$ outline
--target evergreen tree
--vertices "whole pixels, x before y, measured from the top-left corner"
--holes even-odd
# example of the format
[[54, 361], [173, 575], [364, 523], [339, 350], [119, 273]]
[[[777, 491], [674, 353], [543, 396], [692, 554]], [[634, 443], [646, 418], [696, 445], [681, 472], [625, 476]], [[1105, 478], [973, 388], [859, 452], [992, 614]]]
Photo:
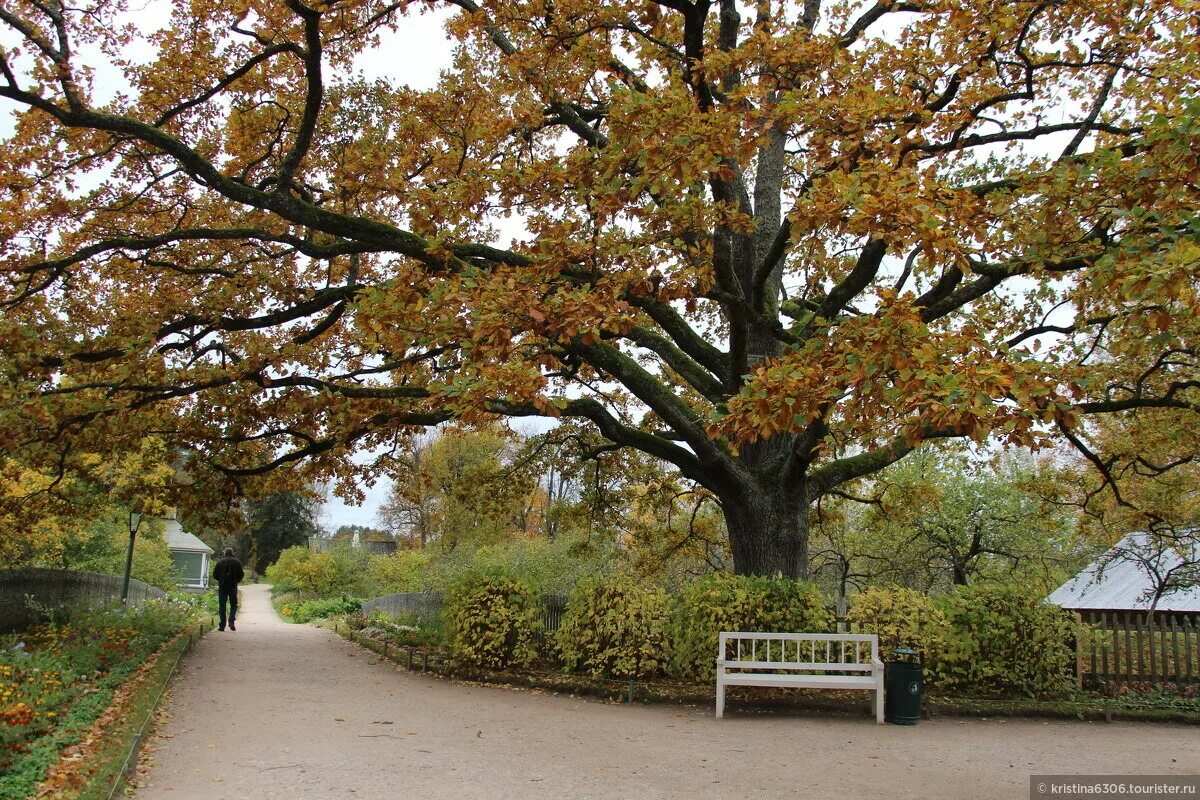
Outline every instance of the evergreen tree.
[[287, 547], [306, 544], [310, 536], [317, 535], [319, 529], [316, 521], [320, 506], [318, 499], [301, 492], [284, 492], [250, 502], [246, 510], [251, 543], [251, 554], [249, 559], [260, 574], [278, 559], [280, 553]]

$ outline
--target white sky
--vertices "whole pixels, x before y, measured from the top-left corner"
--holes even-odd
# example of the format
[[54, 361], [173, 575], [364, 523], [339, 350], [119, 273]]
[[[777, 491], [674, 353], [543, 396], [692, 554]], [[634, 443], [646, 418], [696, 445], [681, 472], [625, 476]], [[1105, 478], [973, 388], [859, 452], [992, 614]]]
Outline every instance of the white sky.
[[339, 497], [330, 495], [320, 513], [319, 524], [331, 533], [343, 525], [359, 525], [373, 527], [378, 527], [376, 516], [380, 505], [385, 501], [391, 481], [381, 480], [371, 487], [361, 486], [366, 494], [365, 502], [360, 506], [349, 505]]

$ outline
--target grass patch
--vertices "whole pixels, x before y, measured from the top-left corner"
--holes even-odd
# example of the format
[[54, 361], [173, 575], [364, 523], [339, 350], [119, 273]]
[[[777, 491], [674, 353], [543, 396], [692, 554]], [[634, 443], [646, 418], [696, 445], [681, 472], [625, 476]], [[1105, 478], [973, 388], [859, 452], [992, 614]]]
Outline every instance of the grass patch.
[[931, 716], [1014, 717], [1073, 719], [1092, 721], [1126, 721], [1171, 722], [1200, 725], [1200, 704], [1158, 705], [1143, 703], [1136, 700], [1094, 698], [1086, 697], [1068, 700], [1002, 699], [943, 696], [926, 697], [926, 708]]

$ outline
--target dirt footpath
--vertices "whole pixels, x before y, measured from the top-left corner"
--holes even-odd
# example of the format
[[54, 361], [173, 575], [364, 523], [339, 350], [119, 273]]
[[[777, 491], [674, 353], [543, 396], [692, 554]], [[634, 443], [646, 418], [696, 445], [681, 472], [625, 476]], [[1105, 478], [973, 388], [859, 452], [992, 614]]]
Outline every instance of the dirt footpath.
[[1171, 725], [981, 720], [928, 720], [915, 727], [877, 726], [870, 720], [739, 714], [735, 703], [724, 720], [714, 720], [711, 708], [622, 705], [521, 691], [470, 686], [408, 673], [327, 631], [281, 622], [272, 610], [266, 586], [248, 586], [236, 632], [212, 632], [186, 657], [152, 749], [153, 764], [136, 795], [139, 800], [274, 798], [317, 800], [340, 797], [419, 800], [628, 798], [632, 799], [885, 797], [890, 798], [1026, 798], [1030, 773], [1200, 773], [1200, 736], [1195, 728]]

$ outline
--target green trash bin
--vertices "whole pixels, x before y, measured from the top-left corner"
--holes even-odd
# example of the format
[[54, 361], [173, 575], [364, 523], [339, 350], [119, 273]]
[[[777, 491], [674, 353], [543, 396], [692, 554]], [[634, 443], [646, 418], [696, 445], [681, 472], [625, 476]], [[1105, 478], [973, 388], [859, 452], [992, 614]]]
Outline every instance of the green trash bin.
[[894, 655], [905, 660], [894, 660], [885, 663], [885, 687], [884, 718], [887, 723], [902, 725], [914, 725], [919, 722], [922, 712], [923, 688], [923, 664], [917, 661], [917, 652], [907, 647], [897, 647]]

